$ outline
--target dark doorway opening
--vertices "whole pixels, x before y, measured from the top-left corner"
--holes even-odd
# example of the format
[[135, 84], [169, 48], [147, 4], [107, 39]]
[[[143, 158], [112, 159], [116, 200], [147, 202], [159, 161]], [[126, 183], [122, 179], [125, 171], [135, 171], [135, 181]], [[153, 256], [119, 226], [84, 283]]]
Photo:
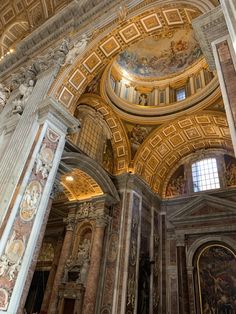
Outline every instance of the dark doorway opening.
[[49, 271], [35, 271], [31, 284], [27, 298], [25, 305], [25, 309], [27, 313], [27, 314], [38, 313], [40, 312], [40, 310], [42, 303], [47, 282], [49, 274]]

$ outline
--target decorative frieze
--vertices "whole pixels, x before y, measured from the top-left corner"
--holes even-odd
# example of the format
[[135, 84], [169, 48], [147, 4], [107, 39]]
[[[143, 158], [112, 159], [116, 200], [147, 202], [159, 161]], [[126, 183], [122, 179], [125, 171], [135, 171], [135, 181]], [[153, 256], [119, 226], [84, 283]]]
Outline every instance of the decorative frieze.
[[[5, 298], [0, 301], [0, 310], [7, 310], [13, 289], [19, 273], [28, 243], [31, 232], [42, 198], [51, 168], [51, 165], [53, 161], [60, 137], [58, 133], [48, 127], [45, 131], [45, 134], [42, 140], [37, 157], [35, 159], [33, 167], [18, 207], [17, 213], [12, 226], [11, 231], [8, 237], [8, 240], [0, 258], [0, 269], [1, 271], [0, 286]], [[39, 157], [40, 155], [40, 163], [41, 167], [39, 167]], [[45, 167], [47, 168], [45, 173]]]

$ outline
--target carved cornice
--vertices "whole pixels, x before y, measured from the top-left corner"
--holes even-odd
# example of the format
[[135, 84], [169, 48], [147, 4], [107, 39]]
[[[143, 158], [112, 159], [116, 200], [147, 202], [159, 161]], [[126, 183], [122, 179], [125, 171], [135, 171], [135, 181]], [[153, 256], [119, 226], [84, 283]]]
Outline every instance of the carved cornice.
[[80, 125], [80, 122], [67, 111], [64, 106], [63, 106], [59, 103], [51, 98], [47, 98], [39, 105], [38, 112], [38, 120], [42, 123], [46, 118], [55, 122], [55, 118], [58, 122], [57, 125], [59, 126], [66, 127], [71, 132], [77, 132]]
[[[55, 44], [59, 37], [61, 38], [64, 33], [75, 32], [81, 30], [82, 26], [87, 27], [88, 21], [95, 20], [95, 16], [99, 16], [98, 12], [102, 12], [105, 6], [107, 9], [114, 6], [114, 1], [110, 0], [102, 1], [98, 0], [90, 1], [85, 0], [81, 1], [74, 0], [73, 2], [68, 5], [62, 10], [39, 27], [28, 36], [20, 42], [16, 49], [15, 53], [8, 56], [0, 63], [0, 72], [3, 77], [9, 70], [12, 70], [21, 64], [28, 61], [37, 54], [39, 50], [43, 50], [53, 43]], [[103, 24], [107, 24], [111, 19], [117, 17], [114, 13], [111, 17], [111, 14], [108, 19], [103, 19]], [[115, 6], [119, 4], [116, 3]]]
[[221, 6], [218, 7], [203, 15], [195, 19], [192, 24], [195, 31], [196, 38], [197, 38], [202, 50], [211, 70], [215, 70], [215, 64], [211, 44], [213, 41], [224, 36], [228, 34], [228, 30], [224, 16]]

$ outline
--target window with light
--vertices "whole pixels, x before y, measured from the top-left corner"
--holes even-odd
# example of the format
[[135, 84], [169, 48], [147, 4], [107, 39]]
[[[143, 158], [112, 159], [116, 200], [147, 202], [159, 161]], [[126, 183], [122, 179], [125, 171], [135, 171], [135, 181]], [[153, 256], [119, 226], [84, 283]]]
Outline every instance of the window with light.
[[186, 97], [186, 93], [185, 88], [181, 88], [181, 89], [176, 90], [176, 101], [181, 101], [185, 99]]
[[220, 185], [218, 172], [217, 163], [215, 158], [206, 158], [208, 159], [204, 159], [192, 164], [192, 172], [193, 186], [194, 192], [196, 192], [220, 188]]

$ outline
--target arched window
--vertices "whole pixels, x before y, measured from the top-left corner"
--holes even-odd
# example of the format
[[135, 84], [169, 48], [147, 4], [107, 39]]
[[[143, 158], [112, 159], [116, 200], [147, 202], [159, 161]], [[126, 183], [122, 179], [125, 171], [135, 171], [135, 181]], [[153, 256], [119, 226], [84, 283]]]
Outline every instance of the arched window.
[[220, 184], [216, 158], [207, 158], [198, 161], [192, 164], [192, 175], [194, 193], [195, 192], [207, 190], [213, 189], [220, 188]]
[[103, 159], [103, 154], [105, 150], [106, 146], [107, 140], [111, 138], [111, 133], [109, 128], [102, 116], [99, 112], [92, 108], [87, 105], [79, 105], [77, 109], [77, 117], [81, 122], [81, 129], [77, 136], [76, 143], [81, 150], [85, 153], [99, 162], [102, 163]]

